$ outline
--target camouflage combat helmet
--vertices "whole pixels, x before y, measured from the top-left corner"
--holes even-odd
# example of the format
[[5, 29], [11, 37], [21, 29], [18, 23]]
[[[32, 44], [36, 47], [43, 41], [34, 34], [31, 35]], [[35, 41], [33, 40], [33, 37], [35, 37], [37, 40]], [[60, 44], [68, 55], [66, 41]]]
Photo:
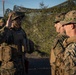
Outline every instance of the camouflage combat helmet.
[[15, 20], [15, 19], [20, 17], [22, 19], [25, 15], [21, 12], [11, 12], [12, 16], [11, 19], [14, 20]]
[[59, 22], [65, 18], [65, 14], [67, 13], [59, 13], [55, 18], [54, 24], [55, 23]]
[[73, 11], [69, 11], [65, 16], [64, 20], [59, 22], [63, 25], [65, 25], [71, 23], [76, 23], [76, 10], [71, 10]]

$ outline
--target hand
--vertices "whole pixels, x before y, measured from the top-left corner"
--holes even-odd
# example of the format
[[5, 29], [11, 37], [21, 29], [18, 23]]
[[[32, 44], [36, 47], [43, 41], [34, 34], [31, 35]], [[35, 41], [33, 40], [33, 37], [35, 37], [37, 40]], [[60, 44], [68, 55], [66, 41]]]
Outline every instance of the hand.
[[12, 18], [11, 20], [12, 16], [13, 13], [9, 13], [8, 18], [6, 25], [6, 27], [10, 28], [12, 24]]
[[12, 12], [8, 14], [8, 17], [11, 18], [13, 14]]

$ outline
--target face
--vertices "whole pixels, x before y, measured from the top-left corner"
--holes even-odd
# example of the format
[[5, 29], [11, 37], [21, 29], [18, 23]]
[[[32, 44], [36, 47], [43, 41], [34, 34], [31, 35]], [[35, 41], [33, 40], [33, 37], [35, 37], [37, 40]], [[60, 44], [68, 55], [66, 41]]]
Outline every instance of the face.
[[21, 19], [20, 18], [16, 18], [16, 19], [12, 21], [12, 27], [19, 28], [21, 27]]
[[55, 23], [56, 32], [61, 33], [65, 32], [64, 31], [64, 27], [58, 22], [59, 23]]
[[66, 35], [70, 36], [71, 31], [73, 28], [73, 24], [66, 24], [68, 25], [64, 25], [64, 29], [66, 33]]

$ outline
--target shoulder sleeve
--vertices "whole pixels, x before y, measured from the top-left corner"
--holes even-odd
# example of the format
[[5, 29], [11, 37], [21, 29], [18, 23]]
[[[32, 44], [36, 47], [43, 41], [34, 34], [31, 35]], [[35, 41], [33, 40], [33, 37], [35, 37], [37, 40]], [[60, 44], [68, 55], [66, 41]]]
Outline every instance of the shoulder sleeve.
[[55, 56], [53, 48], [50, 53], [50, 65], [53, 65], [55, 61]]

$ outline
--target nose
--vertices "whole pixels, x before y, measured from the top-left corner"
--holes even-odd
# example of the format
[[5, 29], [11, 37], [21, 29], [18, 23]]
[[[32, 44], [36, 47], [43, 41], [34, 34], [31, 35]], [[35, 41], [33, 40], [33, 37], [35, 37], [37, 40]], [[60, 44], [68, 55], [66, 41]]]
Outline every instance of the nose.
[[56, 27], [56, 24], [53, 26]]

